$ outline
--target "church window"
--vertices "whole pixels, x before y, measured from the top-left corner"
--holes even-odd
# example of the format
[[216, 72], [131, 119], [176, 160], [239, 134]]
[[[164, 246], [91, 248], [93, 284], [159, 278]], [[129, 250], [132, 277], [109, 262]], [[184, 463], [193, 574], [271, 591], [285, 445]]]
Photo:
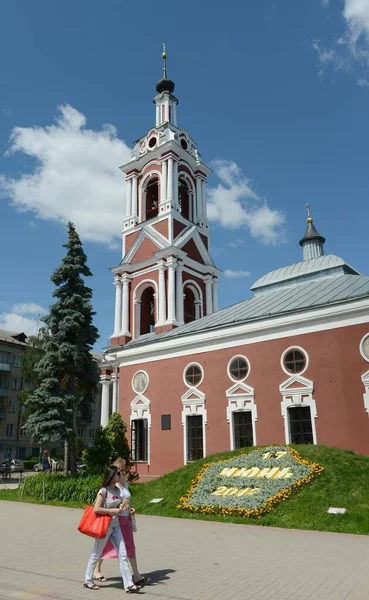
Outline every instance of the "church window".
[[203, 415], [195, 415], [193, 416], [187, 416], [187, 462], [198, 460], [203, 458]]
[[133, 419], [131, 427], [131, 444], [132, 460], [135, 462], [146, 462], [148, 459], [148, 419]]
[[148, 182], [146, 189], [146, 220], [152, 219], [158, 215], [159, 191], [159, 182], [157, 178], [153, 178]]
[[201, 382], [203, 378], [203, 371], [199, 364], [191, 364], [186, 368], [185, 373], [185, 383], [191, 387], [195, 387], [198, 386]]
[[184, 218], [190, 219], [190, 193], [186, 182], [180, 178], [178, 186], [178, 201], [181, 209], [181, 213]]
[[365, 360], [369, 362], [369, 334], [366, 334], [362, 340], [361, 339], [360, 347], [360, 351], [362, 356]]
[[243, 356], [237, 356], [232, 359], [228, 365], [228, 374], [230, 378], [236, 381], [240, 381], [244, 380], [248, 376], [250, 369], [249, 363], [247, 359]]
[[184, 295], [184, 322], [187, 323], [196, 320], [196, 313], [195, 296], [193, 291], [190, 287], [186, 287]]
[[154, 289], [151, 287], [147, 287], [143, 292], [141, 296], [140, 313], [140, 336], [154, 331], [155, 323], [155, 302]]
[[290, 439], [292, 444], [302, 444], [313, 443], [313, 437], [311, 417], [311, 411], [309, 406], [296, 406], [288, 408], [288, 412], [290, 433]]
[[289, 374], [293, 374], [302, 373], [306, 369], [307, 365], [307, 358], [305, 354], [302, 349], [298, 348], [290, 348], [283, 353], [282, 360], [282, 365], [285, 371]]
[[148, 144], [149, 148], [152, 149], [156, 146], [157, 142], [157, 138], [154, 136], [153, 136], [149, 139]]
[[187, 142], [185, 138], [182, 138], [180, 141], [181, 147], [185, 150], [187, 150], [188, 146]]
[[233, 414], [234, 440], [234, 445], [235, 449], [251, 446], [254, 444], [253, 439], [252, 414], [251, 410], [247, 410], [245, 411], [234, 411]]

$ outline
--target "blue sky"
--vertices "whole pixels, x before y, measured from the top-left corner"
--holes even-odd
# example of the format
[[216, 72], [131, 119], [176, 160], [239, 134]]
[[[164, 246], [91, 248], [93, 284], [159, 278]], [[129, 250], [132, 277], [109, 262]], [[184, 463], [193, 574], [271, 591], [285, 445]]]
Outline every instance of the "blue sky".
[[101, 336], [96, 349], [106, 346], [114, 324], [114, 289], [108, 267], [120, 262], [119, 232], [124, 213], [124, 180], [117, 168], [127, 160], [132, 142], [154, 125], [155, 82], [161, 77], [161, 42], [167, 43], [169, 76], [176, 82], [179, 124], [196, 140], [204, 161], [214, 167], [214, 173], [209, 179], [212, 255], [217, 266], [224, 271], [219, 286], [220, 308], [248, 297], [250, 285], [261, 275], [273, 269], [302, 260], [298, 242], [305, 230], [305, 203], [309, 201], [317, 229], [327, 238], [325, 252], [337, 254], [367, 275], [369, 119], [369, 0], [324, 0], [252, 2], [192, 2], [179, 5], [170, 1], [127, 3], [122, 0], [101, 1], [65, 0], [61, 3], [38, 0], [6, 0], [0, 4], [0, 220], [2, 251], [0, 266], [0, 327], [32, 331], [38, 313], [50, 305], [53, 287], [48, 277], [61, 260], [66, 233], [64, 223], [71, 217], [81, 235], [94, 277], [89, 283], [93, 288], [96, 322]]

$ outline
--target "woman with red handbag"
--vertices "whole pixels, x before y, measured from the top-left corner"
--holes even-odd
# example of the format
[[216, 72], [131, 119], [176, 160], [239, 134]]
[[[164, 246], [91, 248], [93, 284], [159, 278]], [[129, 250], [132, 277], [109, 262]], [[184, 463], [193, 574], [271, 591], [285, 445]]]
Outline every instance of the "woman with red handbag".
[[[136, 585], [141, 585], [149, 583], [149, 578], [141, 575], [137, 565], [136, 552], [133, 533], [133, 523], [132, 516], [135, 512], [134, 508], [127, 507], [119, 516], [119, 521], [128, 556], [133, 572], [133, 580]], [[119, 558], [112, 543], [108, 541], [95, 568], [94, 575], [94, 580], [98, 582], [105, 582], [106, 578], [101, 573], [102, 560], [110, 558], [114, 559]], [[121, 477], [116, 486], [120, 488], [122, 501], [125, 497], [125, 490], [128, 490], [128, 485], [125, 478], [126, 474], [126, 462], [123, 458], [119, 458], [112, 464], [118, 468], [121, 473]]]
[[129, 506], [129, 499], [130, 495], [128, 491], [123, 500], [121, 497], [121, 491], [117, 485], [122, 475], [116, 466], [111, 466], [106, 469], [102, 485], [96, 497], [94, 506], [94, 510], [97, 515], [110, 515], [111, 517], [109, 525], [106, 534], [104, 538], [96, 539], [87, 566], [84, 587], [93, 590], [98, 590], [100, 587], [94, 584], [93, 575], [96, 564], [100, 557], [107, 541], [111, 541], [117, 552], [124, 587], [127, 593], [136, 593], [140, 591], [140, 586], [134, 584], [129, 565], [126, 548], [119, 523], [118, 515]]

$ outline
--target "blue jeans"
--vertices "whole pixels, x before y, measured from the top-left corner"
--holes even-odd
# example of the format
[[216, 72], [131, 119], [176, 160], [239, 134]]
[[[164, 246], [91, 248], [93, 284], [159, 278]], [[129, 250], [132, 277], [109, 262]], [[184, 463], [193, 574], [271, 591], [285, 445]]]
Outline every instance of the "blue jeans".
[[85, 583], [93, 583], [93, 573], [97, 563], [108, 540], [111, 541], [117, 552], [123, 583], [125, 589], [133, 585], [133, 582], [125, 545], [119, 524], [118, 517], [111, 520], [105, 539], [96, 539], [87, 565], [85, 577]]

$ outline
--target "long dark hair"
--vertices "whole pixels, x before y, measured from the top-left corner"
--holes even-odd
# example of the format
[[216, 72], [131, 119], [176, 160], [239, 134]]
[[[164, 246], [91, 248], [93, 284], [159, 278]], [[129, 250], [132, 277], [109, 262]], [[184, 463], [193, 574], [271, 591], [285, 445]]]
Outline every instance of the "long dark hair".
[[112, 465], [108, 467], [107, 467], [105, 471], [101, 487], [105, 488], [109, 486], [112, 480], [115, 476], [119, 470], [117, 466]]

